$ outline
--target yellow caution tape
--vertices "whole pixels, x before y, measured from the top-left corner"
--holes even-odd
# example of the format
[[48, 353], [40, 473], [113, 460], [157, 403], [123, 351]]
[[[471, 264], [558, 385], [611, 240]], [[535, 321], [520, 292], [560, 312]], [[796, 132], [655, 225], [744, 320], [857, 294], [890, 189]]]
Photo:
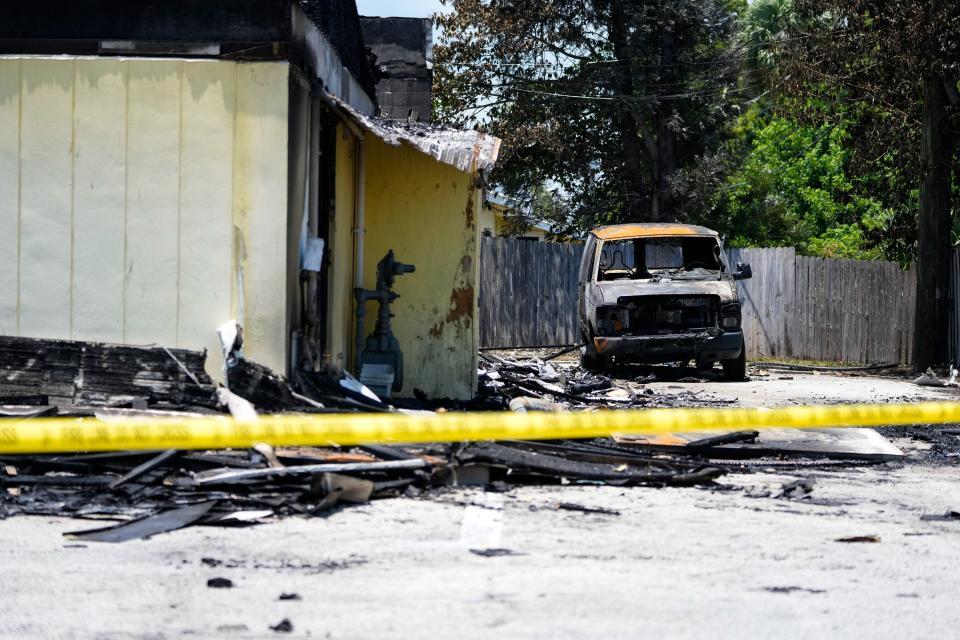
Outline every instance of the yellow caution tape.
[[927, 402], [908, 404], [811, 406], [774, 408], [721, 408], [652, 409], [557, 413], [449, 413], [420, 416], [396, 414], [284, 414], [260, 417], [257, 421], [237, 421], [227, 417], [126, 418], [103, 421], [95, 419], [43, 418], [0, 422], [0, 453], [44, 453], [82, 451], [247, 448], [261, 442], [276, 445], [348, 445], [382, 443], [446, 442], [488, 440], [555, 439], [603, 437], [615, 433], [652, 434], [773, 428], [808, 428], [960, 423], [960, 402]]

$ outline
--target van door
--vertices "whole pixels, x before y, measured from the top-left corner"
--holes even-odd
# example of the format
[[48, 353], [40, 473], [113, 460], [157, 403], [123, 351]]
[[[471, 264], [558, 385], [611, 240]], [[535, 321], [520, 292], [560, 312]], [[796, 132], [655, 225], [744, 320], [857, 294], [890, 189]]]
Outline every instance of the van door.
[[588, 319], [586, 306], [586, 302], [592, 278], [592, 272], [595, 261], [595, 253], [598, 242], [597, 238], [593, 234], [588, 234], [581, 257], [578, 279], [578, 305], [577, 309], [578, 317], [578, 324], [581, 338], [585, 339], [589, 337], [588, 326]]

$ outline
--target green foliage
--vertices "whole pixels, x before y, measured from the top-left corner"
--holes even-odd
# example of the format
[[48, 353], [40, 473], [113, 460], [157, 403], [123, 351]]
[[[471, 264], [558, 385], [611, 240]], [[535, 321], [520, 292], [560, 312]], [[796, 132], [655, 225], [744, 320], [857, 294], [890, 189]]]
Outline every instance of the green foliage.
[[775, 65], [775, 56], [776, 48], [769, 46], [784, 37], [785, 29], [794, 24], [794, 18], [792, 7], [792, 0], [754, 0], [749, 6], [744, 15], [739, 38], [746, 53], [748, 72], [754, 74], [756, 79], [763, 80], [763, 72], [767, 71]]
[[860, 181], [848, 175], [850, 152], [847, 145], [849, 136], [843, 124], [825, 124], [818, 127], [800, 126], [789, 120], [777, 117], [762, 118], [755, 107], [739, 119], [733, 131], [737, 138], [734, 143], [745, 150], [742, 161], [717, 192], [712, 211], [699, 221], [725, 233], [733, 246], [795, 246], [804, 254], [828, 257], [872, 259], [882, 257], [882, 249], [867, 236], [870, 231], [885, 228], [893, 216], [892, 211], [870, 196]]
[[[960, 78], [960, 13], [954, 0], [792, 0], [793, 17], [778, 48], [776, 68], [769, 76], [774, 108], [780, 116], [814, 127], [827, 120], [843, 122], [848, 136], [843, 143], [850, 153], [845, 172], [890, 213], [882, 226], [860, 225], [869, 244], [881, 247], [886, 258], [904, 263], [943, 249], [937, 244], [929, 245], [929, 239], [946, 234], [941, 228], [918, 236], [918, 225], [927, 229], [933, 217], [920, 214], [919, 188], [930, 165], [922, 157], [925, 81], [931, 80], [948, 87]], [[956, 131], [960, 125], [960, 110], [953, 106], [946, 113]], [[937, 198], [926, 199], [950, 202], [952, 195], [941, 190]], [[958, 151], [954, 139], [952, 154]], [[954, 190], [958, 173], [954, 170]]]

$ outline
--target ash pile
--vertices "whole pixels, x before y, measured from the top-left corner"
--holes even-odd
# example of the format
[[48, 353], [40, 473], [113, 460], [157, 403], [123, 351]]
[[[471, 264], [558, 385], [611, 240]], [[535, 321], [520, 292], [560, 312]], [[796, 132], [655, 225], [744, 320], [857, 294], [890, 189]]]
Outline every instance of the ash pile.
[[[66, 535], [84, 541], [122, 542], [191, 526], [251, 526], [284, 517], [325, 517], [346, 506], [397, 496], [429, 498], [458, 485], [480, 485], [495, 489], [519, 484], [710, 485], [723, 471], [701, 459], [646, 452], [602, 441], [462, 443], [457, 445], [336, 447], [273, 447], [262, 443], [249, 450], [72, 452], [67, 454], [0, 455], [0, 519], [21, 515], [66, 516], [106, 524]], [[147, 417], [228, 415], [254, 421], [259, 413], [320, 414], [350, 412], [398, 412], [427, 415], [433, 413], [399, 408], [383, 401], [353, 378], [341, 371], [299, 372], [289, 381], [259, 364], [238, 358], [228, 372], [228, 387], [218, 387], [204, 371], [205, 353], [186, 350], [2, 337], [0, 341], [0, 419], [25, 420], [54, 416], [94, 418], [77, 424], [82, 428], [96, 428], [98, 422]], [[523, 373], [503, 371], [504, 379], [527, 379]], [[565, 385], [598, 384], [582, 378], [571, 378]], [[588, 398], [611, 387], [568, 395]]]

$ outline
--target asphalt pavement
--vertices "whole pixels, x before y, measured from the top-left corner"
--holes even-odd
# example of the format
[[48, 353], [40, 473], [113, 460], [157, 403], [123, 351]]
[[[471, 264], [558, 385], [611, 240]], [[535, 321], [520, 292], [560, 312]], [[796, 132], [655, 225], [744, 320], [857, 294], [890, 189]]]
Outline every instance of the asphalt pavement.
[[[954, 637], [960, 625], [958, 555], [960, 548], [960, 521], [922, 519], [960, 508], [960, 473], [952, 453], [930, 460], [930, 444], [904, 433], [893, 442], [908, 454], [907, 462], [783, 471], [777, 468], [725, 475], [714, 488], [622, 488], [606, 486], [515, 487], [502, 494], [457, 487], [429, 497], [382, 500], [311, 519], [294, 518], [251, 528], [193, 528], [121, 544], [70, 542], [63, 532], [96, 526], [91, 522], [41, 517], [16, 517], [0, 522], [0, 568], [5, 606], [0, 621], [0, 637], [125, 639], [309, 637], [313, 638], [450, 637], [556, 638], [647, 637], [692, 638]], [[771, 372], [744, 383], [666, 381], [649, 383], [662, 393], [696, 390], [754, 407], [797, 403], [957, 398], [957, 390], [923, 388], [896, 379]], [[777, 497], [785, 484], [797, 479], [812, 479], [812, 491], [801, 497]], [[224, 577], [234, 586], [214, 589], [207, 581]], [[563, 504], [608, 512], [573, 511]]]

